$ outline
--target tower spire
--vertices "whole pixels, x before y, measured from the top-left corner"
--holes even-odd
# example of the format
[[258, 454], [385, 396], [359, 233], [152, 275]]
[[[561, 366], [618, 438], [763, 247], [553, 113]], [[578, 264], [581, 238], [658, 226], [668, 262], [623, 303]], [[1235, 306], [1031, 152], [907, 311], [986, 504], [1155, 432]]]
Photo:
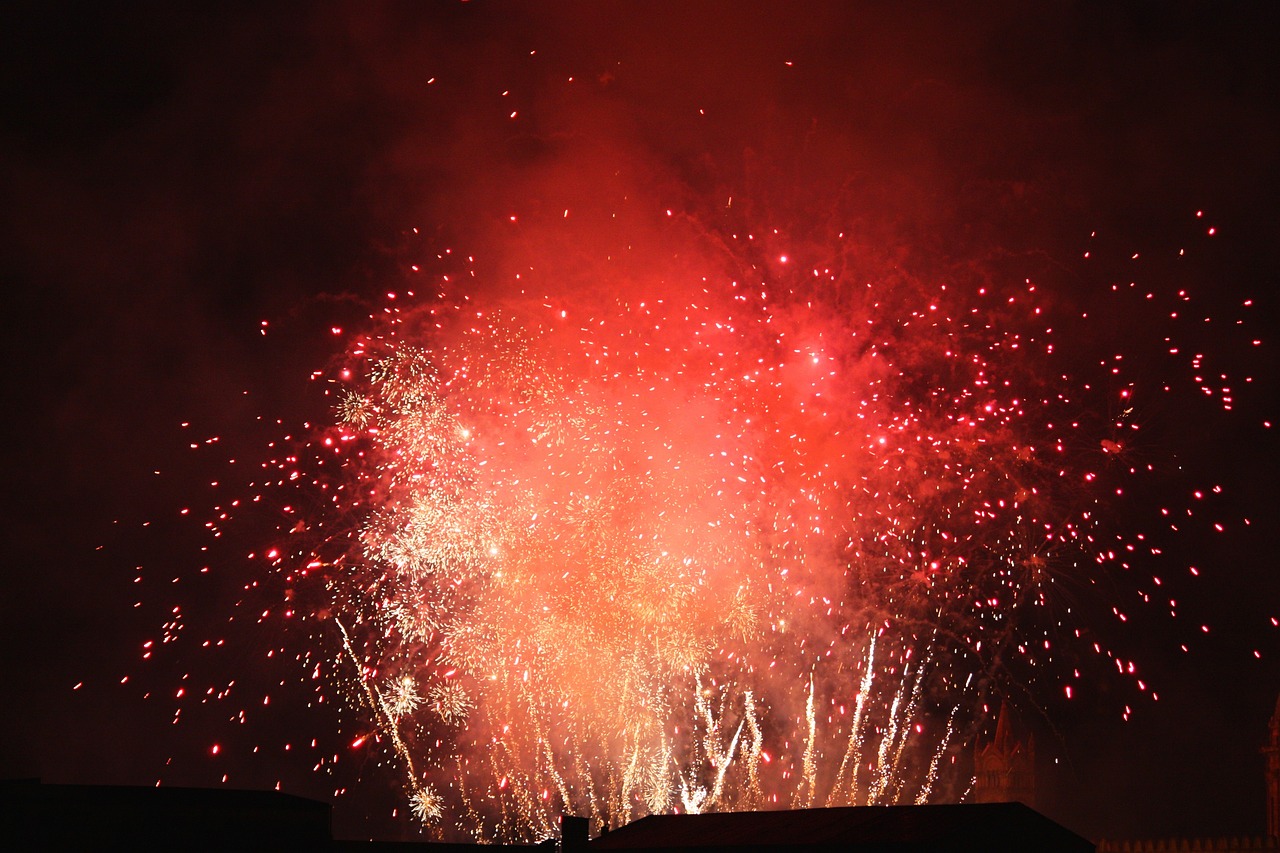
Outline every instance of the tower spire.
[[1013, 714], [1007, 702], [1003, 701], [997, 716], [996, 729], [993, 740], [975, 750], [974, 763], [975, 779], [972, 796], [973, 802], [1007, 802], [1016, 801], [1034, 806], [1035, 792], [1035, 778], [1034, 737], [1029, 735], [1023, 740], [1015, 730]]

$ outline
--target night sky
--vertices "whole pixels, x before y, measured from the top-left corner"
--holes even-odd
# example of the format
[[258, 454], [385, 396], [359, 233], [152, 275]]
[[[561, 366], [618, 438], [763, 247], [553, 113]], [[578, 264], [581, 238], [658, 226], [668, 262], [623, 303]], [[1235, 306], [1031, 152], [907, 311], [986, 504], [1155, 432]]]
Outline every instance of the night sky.
[[[403, 795], [375, 752], [348, 749], [361, 724], [350, 712], [314, 702], [290, 654], [264, 654], [305, 639], [246, 618], [244, 605], [279, 593], [249, 559], [281, 521], [264, 511], [212, 538], [205, 526], [268, 444], [333, 416], [309, 377], [335, 362], [340, 329], [358, 328], [422, 264], [449, 246], [497, 276], [513, 240], [510, 216], [549, 222], [563, 208], [607, 208], [625, 185], [640, 205], [701, 217], [726, 189], [766, 227], [802, 229], [830, 186], [846, 187], [850, 216], [892, 256], [924, 268], [955, 268], [968, 258], [1018, 278], [1035, 275], [1062, 305], [1094, 314], [1078, 334], [1127, 343], [1144, 338], [1143, 313], [1115, 309], [1110, 284], [1193, 291], [1206, 322], [1184, 344], [1204, 349], [1212, 371], [1241, 376], [1229, 415], [1185, 390], [1143, 400], [1144, 458], [1168, 472], [1169, 490], [1223, 486], [1206, 500], [1206, 520], [1169, 544], [1179, 615], [1141, 606], [1131, 577], [1072, 587], [1080, 608], [1124, 658], [1137, 660], [1161, 700], [1136, 699], [1128, 682], [1089, 662], [1090, 691], [1076, 703], [1022, 697], [1044, 769], [1042, 810], [1090, 838], [1262, 833], [1262, 743], [1280, 686], [1280, 586], [1271, 539], [1280, 522], [1275, 433], [1262, 424], [1276, 417], [1280, 255], [1280, 11], [1271, 3], [872, 4], [815, 3], [475, 3], [123, 5], [88, 12], [46, 3], [10, 3], [0, 18], [3, 334], [9, 400], [3, 666], [6, 677], [0, 776], [105, 784], [225, 784], [337, 799], [337, 833], [400, 836]], [[237, 703], [188, 704], [174, 726], [175, 693], [232, 679], [246, 695], [272, 695], [240, 724]], [[1159, 382], [1164, 363], [1137, 346], [1138, 378]], [[160, 638], [180, 604], [180, 640], [147, 654], [143, 644]], [[1109, 613], [1115, 602], [1134, 615], [1121, 625]], [[344, 756], [335, 768], [311, 769], [333, 752]], [[1147, 524], [1141, 494], [1131, 522]]]

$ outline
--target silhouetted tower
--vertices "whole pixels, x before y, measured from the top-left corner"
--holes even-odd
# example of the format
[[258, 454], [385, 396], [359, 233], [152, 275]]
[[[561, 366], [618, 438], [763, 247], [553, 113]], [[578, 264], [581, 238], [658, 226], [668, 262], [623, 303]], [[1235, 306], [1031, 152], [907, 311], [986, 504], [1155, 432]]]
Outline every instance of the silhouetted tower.
[[1267, 810], [1267, 832], [1270, 837], [1280, 837], [1280, 697], [1278, 697], [1275, 710], [1270, 722], [1269, 741], [1262, 751], [1266, 760]]
[[1015, 802], [1035, 806], [1034, 736], [1028, 736], [1025, 741], [1017, 737], [1013, 730], [1012, 718], [1007, 703], [1002, 703], [998, 716], [995, 735], [991, 742], [976, 749], [974, 762], [975, 778], [971, 801], [976, 803]]

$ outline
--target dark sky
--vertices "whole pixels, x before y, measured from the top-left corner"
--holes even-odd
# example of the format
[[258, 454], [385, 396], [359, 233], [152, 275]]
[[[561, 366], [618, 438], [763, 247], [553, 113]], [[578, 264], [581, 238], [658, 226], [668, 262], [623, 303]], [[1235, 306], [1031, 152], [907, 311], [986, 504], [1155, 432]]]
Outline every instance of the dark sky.
[[[853, 186], [868, 231], [911, 253], [1026, 257], [1082, 292], [1121, 268], [1082, 272], [1078, 260], [1092, 230], [1115, 256], [1197, 243], [1196, 258], [1181, 266], [1148, 266], [1146, 278], [1183, 277], [1226, 327], [1243, 299], [1255, 300], [1248, 333], [1265, 344], [1247, 351], [1216, 325], [1197, 340], [1224, 364], [1256, 375], [1229, 419], [1176, 402], [1151, 409], [1152, 429], [1192, 482], [1226, 485], [1214, 512], [1252, 525], [1179, 543], [1207, 576], [1184, 590], [1193, 619], [1214, 627], [1190, 656], [1179, 652], [1183, 626], [1142, 616], [1114, 641], [1147, 667], [1163, 698], [1120, 723], [1121, 687], [1037, 726], [1052, 815], [1091, 837], [1262, 832], [1261, 744], [1280, 683], [1280, 643], [1266, 616], [1280, 614], [1272, 534], [1278, 523], [1276, 441], [1259, 425], [1276, 413], [1280, 166], [1280, 13], [1269, 3], [846, 4], [842, 3], [474, 3], [286, 4], [113, 4], [90, 11], [47, 3], [8, 3], [0, 21], [3, 343], [10, 391], [3, 662], [6, 680], [0, 772], [66, 782], [240, 784], [324, 797], [362, 777], [338, 828], [379, 833], [395, 788], [392, 776], [350, 760], [330, 782], [311, 766], [354, 727], [287, 688], [239, 744], [322, 741], [315, 749], [211, 759], [208, 744], [227, 738], [227, 713], [196, 708], [174, 727], [171, 695], [186, 673], [213, 670], [251, 681], [297, 680], [259, 652], [282, 642], [250, 626], [221, 628], [251, 570], [237, 563], [255, 545], [252, 525], [215, 542], [201, 529], [232, 458], [326, 413], [306, 379], [333, 356], [329, 327], [356, 325], [419, 257], [446, 245], [501, 259], [508, 211], [535, 217], [569, 199], [584, 206], [616, 175], [658, 204], [697, 212], [711, 190], [735, 186], [778, 221], [800, 218], [824, 185]], [[190, 637], [226, 633], [230, 650], [213, 660], [185, 648], [142, 662], [142, 642], [159, 636], [179, 600]], [[1125, 336], [1128, 317], [1114, 316], [1099, 331]], [[188, 448], [218, 435], [216, 453]]]

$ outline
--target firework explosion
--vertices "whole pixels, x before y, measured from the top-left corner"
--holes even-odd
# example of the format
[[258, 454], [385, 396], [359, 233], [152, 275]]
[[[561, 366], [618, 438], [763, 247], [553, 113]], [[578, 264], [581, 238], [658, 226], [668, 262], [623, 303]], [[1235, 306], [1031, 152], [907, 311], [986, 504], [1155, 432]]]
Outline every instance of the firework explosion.
[[393, 294], [372, 328], [353, 338], [328, 387], [335, 424], [316, 440], [314, 489], [325, 503], [288, 553], [270, 553], [296, 587], [296, 605], [318, 617], [346, 693], [392, 752], [406, 782], [411, 812], [434, 831], [504, 839], [552, 837], [562, 810], [589, 815], [597, 829], [653, 812], [916, 802], [962, 797], [968, 784], [954, 747], [971, 739], [992, 686], [1038, 671], [1070, 635], [1061, 585], [1126, 559], [1109, 548], [1098, 518], [1118, 493], [1113, 476], [1141, 473], [1129, 459], [1133, 383], [1113, 383], [1105, 404], [1116, 416], [1082, 424], [1080, 396], [1095, 390], [1065, 372], [1052, 319], [1034, 282], [931, 282], [897, 273], [869, 280], [834, 259], [821, 266], [778, 255], [767, 272], [746, 260], [751, 239], [734, 236], [703, 256], [717, 273], [615, 295], [565, 299], [518, 280], [507, 295], [476, 299], [445, 277], [430, 295]]

